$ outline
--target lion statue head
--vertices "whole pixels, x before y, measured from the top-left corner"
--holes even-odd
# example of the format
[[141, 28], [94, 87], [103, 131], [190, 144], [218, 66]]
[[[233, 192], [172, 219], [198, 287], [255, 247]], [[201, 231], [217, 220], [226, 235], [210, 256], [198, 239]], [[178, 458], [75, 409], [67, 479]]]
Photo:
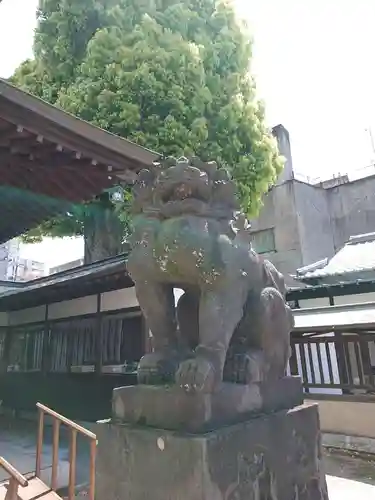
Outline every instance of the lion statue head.
[[133, 191], [134, 197], [133, 210], [135, 214], [143, 214], [153, 216], [163, 220], [186, 215], [192, 215], [215, 219], [221, 219], [232, 220], [235, 212], [239, 209], [234, 182], [230, 178], [226, 170], [218, 168], [216, 162], [203, 162], [195, 157], [190, 160], [184, 157], [177, 159], [169, 157], [163, 161], [153, 164], [149, 169], [145, 169], [140, 172]]
[[128, 267], [135, 279], [151, 274], [161, 280], [165, 279], [182, 283], [189, 281], [196, 283], [200, 280], [208, 282], [219, 275], [224, 264], [222, 256], [226, 251], [224, 247], [233, 242], [235, 246], [250, 249], [251, 243], [246, 218], [240, 214], [236, 193], [236, 186], [225, 169], [219, 168], [216, 162], [204, 162], [195, 157], [191, 159], [183, 158], [167, 158], [141, 171], [133, 190], [133, 221], [134, 229], [130, 242], [132, 250], [128, 260]]

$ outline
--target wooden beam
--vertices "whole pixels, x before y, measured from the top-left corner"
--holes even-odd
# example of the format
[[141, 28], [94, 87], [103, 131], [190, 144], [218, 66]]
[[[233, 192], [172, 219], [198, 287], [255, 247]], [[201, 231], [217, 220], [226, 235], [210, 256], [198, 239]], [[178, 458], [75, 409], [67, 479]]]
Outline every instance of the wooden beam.
[[6, 146], [12, 143], [17, 144], [22, 144], [26, 141], [31, 141], [37, 137], [33, 134], [25, 130], [22, 132], [17, 133], [15, 127], [11, 128], [13, 129], [8, 128], [6, 133], [0, 131], [0, 146]]
[[91, 190], [88, 189], [79, 182], [74, 182], [69, 175], [67, 180], [62, 172], [57, 173], [54, 169], [50, 168], [34, 167], [31, 161], [28, 166], [23, 165], [22, 167], [18, 165], [10, 168], [0, 168], [0, 174], [1, 184], [26, 191], [25, 195], [29, 192], [53, 198], [61, 199], [65, 201], [76, 203], [81, 201], [90, 197]]
[[9, 144], [9, 141], [17, 136], [16, 130], [14, 126], [10, 126], [3, 129], [0, 129], [0, 146], [5, 146]]
[[45, 141], [42, 136], [38, 137], [32, 136], [25, 136], [23, 137], [11, 138], [6, 140], [2, 140], [0, 136], [0, 151], [4, 153], [9, 152], [16, 153], [25, 154], [38, 151], [41, 153], [45, 154], [46, 152], [51, 153], [56, 153], [56, 145], [48, 141]]
[[0, 160], [0, 181], [2, 184], [29, 191], [47, 196], [71, 201], [75, 203], [90, 199], [104, 189], [112, 185], [108, 177], [106, 172], [97, 167], [93, 167], [88, 161], [72, 160], [75, 164], [70, 164], [56, 168], [54, 165], [47, 166], [31, 160], [25, 161], [21, 164], [16, 162], [9, 164]]
[[[1, 114], [4, 119], [12, 122], [21, 123], [25, 130], [35, 135], [43, 135], [43, 137], [72, 151], [80, 151], [85, 157], [92, 158], [101, 163], [108, 165], [112, 165], [116, 171], [120, 171], [128, 169], [132, 171], [138, 171], [145, 167], [145, 163], [141, 163], [137, 159], [133, 159], [118, 151], [111, 150], [103, 145], [96, 142], [94, 138], [98, 135], [108, 136], [109, 141], [118, 143], [127, 147], [130, 151], [146, 158], [150, 158], [150, 163], [157, 158], [156, 154], [139, 147], [133, 143], [123, 141], [118, 137], [111, 135], [76, 118], [69, 116], [52, 106], [47, 106], [51, 116], [50, 119], [40, 116], [36, 116], [34, 110], [27, 113], [20, 105], [16, 107], [13, 103], [5, 101], [1, 101]], [[79, 133], [63, 128], [58, 120], [54, 121], [53, 116], [61, 113], [61, 121], [73, 120], [76, 128], [79, 129]], [[84, 137], [83, 130], [85, 129], [90, 130], [93, 136], [91, 139]], [[37, 104], [45, 107], [46, 103], [38, 103]]]
[[[45, 158], [48, 162], [48, 156], [53, 156], [53, 153], [63, 153], [67, 160], [73, 158], [77, 160], [85, 158], [81, 151], [71, 150], [65, 147], [61, 144], [46, 140], [42, 134], [34, 134], [26, 130], [22, 127], [7, 127], [5, 133], [2, 133], [0, 128], [0, 152], [25, 155], [31, 153], [37, 158]], [[98, 161], [94, 159], [90, 160], [94, 166], [98, 165]]]
[[25, 168], [58, 167], [71, 166], [79, 169], [81, 164], [88, 165], [89, 160], [85, 159], [80, 160], [74, 158], [72, 154], [56, 152], [53, 147], [41, 147], [39, 144], [39, 148], [30, 148], [26, 146], [21, 151], [16, 147], [11, 149], [6, 152], [0, 152], [0, 164], [6, 164], [8, 168], [17, 168], [19, 165]]

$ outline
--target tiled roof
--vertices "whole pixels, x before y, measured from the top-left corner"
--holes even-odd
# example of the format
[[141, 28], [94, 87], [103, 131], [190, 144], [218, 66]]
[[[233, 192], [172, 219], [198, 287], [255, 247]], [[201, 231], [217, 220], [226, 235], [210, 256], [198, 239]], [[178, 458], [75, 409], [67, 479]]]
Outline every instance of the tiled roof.
[[366, 278], [370, 272], [375, 273], [375, 232], [356, 236], [352, 236], [343, 248], [328, 261], [321, 261], [297, 270], [296, 280], [305, 281], [326, 281], [329, 277], [333, 278], [337, 281], [347, 281], [347, 279], [353, 280], [354, 274], [360, 279]]
[[[22, 285], [6, 290], [0, 294], [0, 311], [15, 310], [30, 307], [34, 307], [41, 304], [57, 302], [70, 299], [120, 288], [124, 288], [134, 285], [126, 270], [126, 261], [128, 253], [126, 252], [117, 256], [90, 264], [88, 264], [37, 279], [22, 283]], [[109, 283], [109, 289], [103, 289], [107, 287], [104, 282]]]

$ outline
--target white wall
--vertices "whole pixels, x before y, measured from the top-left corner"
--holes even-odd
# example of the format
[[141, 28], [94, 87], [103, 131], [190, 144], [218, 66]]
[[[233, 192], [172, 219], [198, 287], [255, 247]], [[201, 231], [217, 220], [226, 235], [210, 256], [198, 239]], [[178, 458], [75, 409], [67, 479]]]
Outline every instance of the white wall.
[[35, 322], [44, 321], [45, 317], [45, 305], [33, 308], [30, 308], [17, 311], [11, 311], [8, 313], [9, 321], [9, 325], [15, 325]]
[[327, 297], [323, 297], [323, 298], [303, 299], [298, 301], [299, 305], [299, 307], [304, 309], [307, 308], [322, 307], [329, 306], [329, 298]]
[[334, 298], [334, 301], [335, 305], [340, 305], [353, 304], [371, 302], [375, 302], [375, 292], [370, 292], [372, 293], [366, 293], [354, 295], [342, 296], [338, 296]]
[[[334, 305], [344, 305], [362, 303], [371, 302], [375, 302], [375, 291], [370, 293], [365, 293], [353, 295], [349, 295], [337, 296], [334, 297]], [[323, 298], [302, 299], [298, 301], [300, 308], [309, 308], [329, 306], [330, 305], [328, 297], [321, 297]]]
[[[375, 439], [375, 403], [372, 401], [361, 402], [360, 400], [354, 401], [348, 401], [337, 399], [332, 396], [332, 400], [328, 399], [315, 399], [319, 406], [320, 426], [322, 431], [336, 435], [349, 436], [360, 436]], [[350, 496], [350, 498], [356, 498], [361, 499], [357, 497]]]
[[[49, 305], [49, 319], [57, 319], [61, 318], [96, 313], [97, 299], [96, 295], [93, 295], [71, 300], [56, 303]], [[101, 293], [101, 311], [108, 311], [137, 307], [138, 303], [135, 293], [134, 287]], [[40, 307], [11, 312], [9, 314], [9, 323], [13, 325], [35, 322], [44, 320], [45, 315], [44, 310], [44, 305]], [[375, 301], [375, 293], [366, 293], [363, 294], [335, 297], [335, 304], [339, 305], [361, 303]], [[329, 298], [317, 298], [313, 299], [299, 300], [300, 308], [309, 308], [325, 306], [329, 306]], [[7, 313], [0, 313], [0, 326], [7, 325]], [[175, 289], [175, 298], [176, 302], [183, 292], [179, 289]]]
[[0, 312], [0, 326], [7, 326], [8, 324], [8, 314], [5, 312]]
[[97, 309], [97, 298], [95, 294], [91, 296], [87, 296], [76, 299], [50, 304], [48, 310], [48, 319], [58, 319], [67, 317], [71, 317], [83, 315], [96, 313]]
[[[89, 314], [95, 314], [97, 310], [97, 296], [93, 295], [71, 300], [54, 303], [49, 305], [48, 310], [48, 318], [52, 320]], [[106, 292], [101, 294], [101, 311], [114, 311], [120, 309], [133, 308], [139, 305], [135, 292], [135, 287]], [[16, 311], [9, 312], [9, 325], [15, 325], [44, 321], [45, 317], [45, 306]], [[0, 313], [0, 326], [6, 326], [8, 321], [7, 317], [7, 313]], [[183, 290], [175, 289], [175, 297], [176, 303]]]
[[108, 292], [101, 294], [101, 311], [109, 311], [127, 308], [137, 307], [139, 305], [136, 296], [134, 287], [130, 287], [132, 288], [127, 288]]
[[[71, 300], [54, 303], [49, 305], [48, 310], [48, 318], [52, 320], [89, 314], [95, 314], [97, 310], [97, 295], [91, 295]], [[101, 311], [113, 311], [119, 309], [131, 308], [139, 306], [135, 294], [135, 290], [133, 286], [132, 288], [122, 289], [101, 294]], [[8, 313], [0, 313], [0, 326], [6, 326], [9, 316], [9, 325], [16, 325], [44, 321], [45, 317], [45, 306], [41, 306], [34, 308], [30, 308], [18, 311], [12, 311]]]

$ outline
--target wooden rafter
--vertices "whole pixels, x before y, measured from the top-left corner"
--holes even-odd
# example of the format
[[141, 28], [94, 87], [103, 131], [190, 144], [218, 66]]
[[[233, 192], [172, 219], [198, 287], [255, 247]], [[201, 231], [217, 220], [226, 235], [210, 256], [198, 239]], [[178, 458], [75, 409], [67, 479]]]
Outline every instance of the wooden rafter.
[[97, 193], [96, 188], [100, 183], [102, 190], [110, 186], [111, 183], [107, 175], [107, 181], [100, 172], [93, 170], [88, 163], [83, 163], [77, 168], [68, 166], [57, 169], [53, 166], [38, 165], [34, 167], [34, 162], [29, 161], [29, 164], [13, 164], [10, 169], [5, 163], [0, 170], [0, 176], [3, 180], [3, 185], [55, 198], [57, 198], [77, 203], [91, 198]]
[[20, 234], [37, 225], [45, 219], [65, 211], [74, 203], [79, 203], [91, 199], [107, 188], [120, 182], [133, 182], [138, 171], [158, 159], [159, 155], [91, 125], [14, 87], [0, 78], [0, 243]]

